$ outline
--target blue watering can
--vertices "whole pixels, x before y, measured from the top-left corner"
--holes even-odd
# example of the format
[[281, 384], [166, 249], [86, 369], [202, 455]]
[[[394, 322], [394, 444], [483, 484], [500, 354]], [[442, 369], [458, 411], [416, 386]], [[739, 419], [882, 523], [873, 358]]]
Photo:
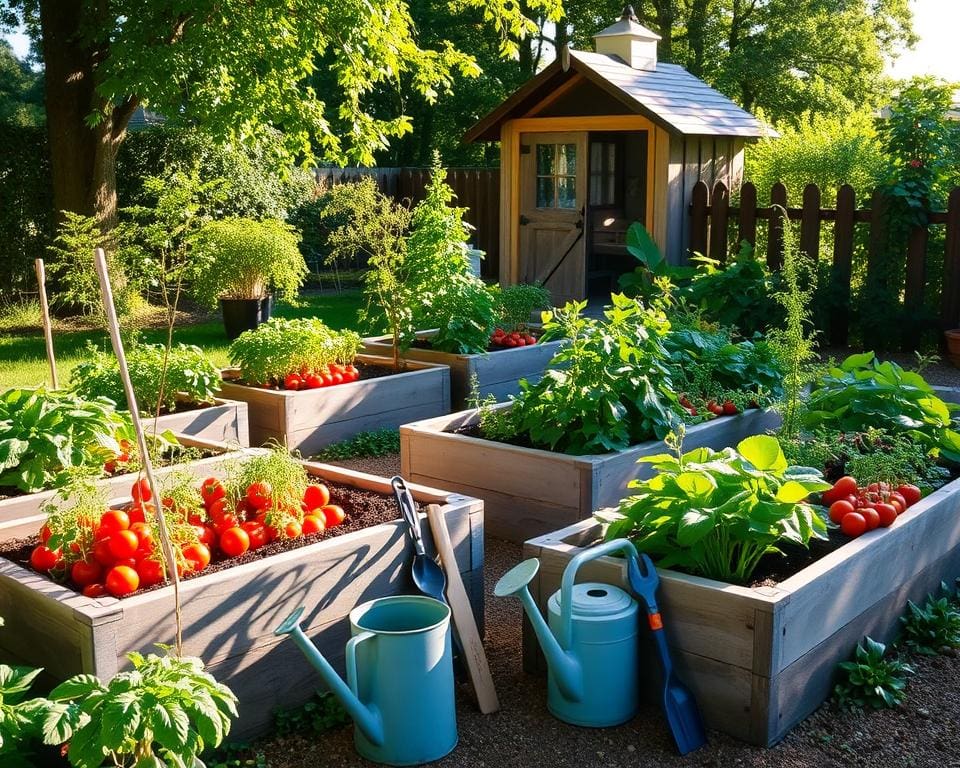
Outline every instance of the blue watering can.
[[347, 680], [346, 684], [305, 634], [299, 624], [304, 608], [296, 609], [274, 632], [279, 635], [289, 634], [343, 705], [355, 724], [354, 741], [360, 755], [373, 762], [401, 766], [432, 762], [451, 752], [458, 741], [448, 606], [434, 599], [421, 596], [392, 596], [369, 601], [354, 608], [349, 615], [352, 635], [345, 648]]
[[542, 617], [527, 586], [539, 570], [539, 560], [533, 559], [524, 561], [506, 573], [496, 585], [493, 593], [499, 597], [515, 595], [521, 599], [548, 663], [548, 710], [559, 719], [572, 724], [590, 727], [609, 727], [628, 721], [636, 715], [639, 704], [638, 675], [638, 646], [639, 612], [637, 603], [628, 593], [617, 587], [600, 583], [575, 584], [576, 573], [584, 563], [620, 550], [629, 559], [638, 557], [634, 545], [627, 539], [615, 539], [580, 553], [568, 563], [562, 578], [561, 587], [548, 601], [549, 625]]

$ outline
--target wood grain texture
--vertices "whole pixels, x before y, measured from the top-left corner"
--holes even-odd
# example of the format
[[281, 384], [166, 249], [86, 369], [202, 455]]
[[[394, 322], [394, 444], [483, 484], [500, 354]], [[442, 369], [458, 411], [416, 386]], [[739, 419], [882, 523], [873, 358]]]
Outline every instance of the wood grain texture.
[[162, 415], [158, 419], [144, 418], [143, 423], [148, 432], [152, 432], [155, 420], [157, 424], [157, 433], [169, 430], [175, 433], [194, 436], [198, 438], [222, 442], [242, 447], [249, 446], [249, 431], [247, 413], [247, 404], [243, 402], [218, 398], [213, 405], [202, 408], [180, 411]]

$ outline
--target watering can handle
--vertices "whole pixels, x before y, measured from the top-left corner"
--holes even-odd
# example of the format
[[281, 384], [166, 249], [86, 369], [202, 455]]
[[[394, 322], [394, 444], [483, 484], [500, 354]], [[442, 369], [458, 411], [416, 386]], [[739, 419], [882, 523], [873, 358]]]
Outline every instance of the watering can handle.
[[637, 551], [632, 542], [624, 538], [618, 538], [590, 548], [574, 556], [565, 569], [562, 577], [560, 602], [561, 606], [561, 614], [560, 633], [558, 639], [559, 643], [564, 650], [569, 650], [571, 646], [572, 632], [572, 593], [578, 569], [585, 563], [618, 551], [622, 552], [627, 558], [637, 557]]
[[355, 697], [359, 700], [360, 696], [358, 686], [358, 681], [356, 659], [356, 648], [360, 643], [375, 637], [375, 633], [368, 631], [363, 631], [350, 639], [347, 643], [345, 649], [345, 662], [347, 681], [349, 686]]

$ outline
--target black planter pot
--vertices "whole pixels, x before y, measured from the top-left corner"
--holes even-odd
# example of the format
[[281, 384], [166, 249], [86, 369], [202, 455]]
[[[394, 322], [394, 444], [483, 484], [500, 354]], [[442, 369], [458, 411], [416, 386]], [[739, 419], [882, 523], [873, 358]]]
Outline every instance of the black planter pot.
[[220, 299], [223, 321], [227, 337], [231, 340], [236, 339], [243, 331], [255, 329], [258, 325], [271, 317], [273, 305], [273, 298], [271, 294], [261, 299]]

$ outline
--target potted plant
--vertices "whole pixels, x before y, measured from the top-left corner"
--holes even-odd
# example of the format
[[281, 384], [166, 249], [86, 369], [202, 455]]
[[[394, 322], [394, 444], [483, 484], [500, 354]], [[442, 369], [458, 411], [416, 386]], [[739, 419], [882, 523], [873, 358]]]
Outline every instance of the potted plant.
[[194, 246], [196, 257], [192, 277], [192, 292], [197, 300], [211, 307], [221, 304], [227, 337], [234, 340], [245, 330], [251, 329], [271, 317], [273, 298], [281, 301], [293, 301], [309, 270], [298, 247], [298, 237], [290, 227], [281, 221], [269, 219], [261, 221], [245, 218], [233, 217], [204, 224], [197, 234]]
[[960, 367], [960, 329], [951, 329], [944, 331], [944, 334], [949, 358], [952, 364], [956, 367]]

